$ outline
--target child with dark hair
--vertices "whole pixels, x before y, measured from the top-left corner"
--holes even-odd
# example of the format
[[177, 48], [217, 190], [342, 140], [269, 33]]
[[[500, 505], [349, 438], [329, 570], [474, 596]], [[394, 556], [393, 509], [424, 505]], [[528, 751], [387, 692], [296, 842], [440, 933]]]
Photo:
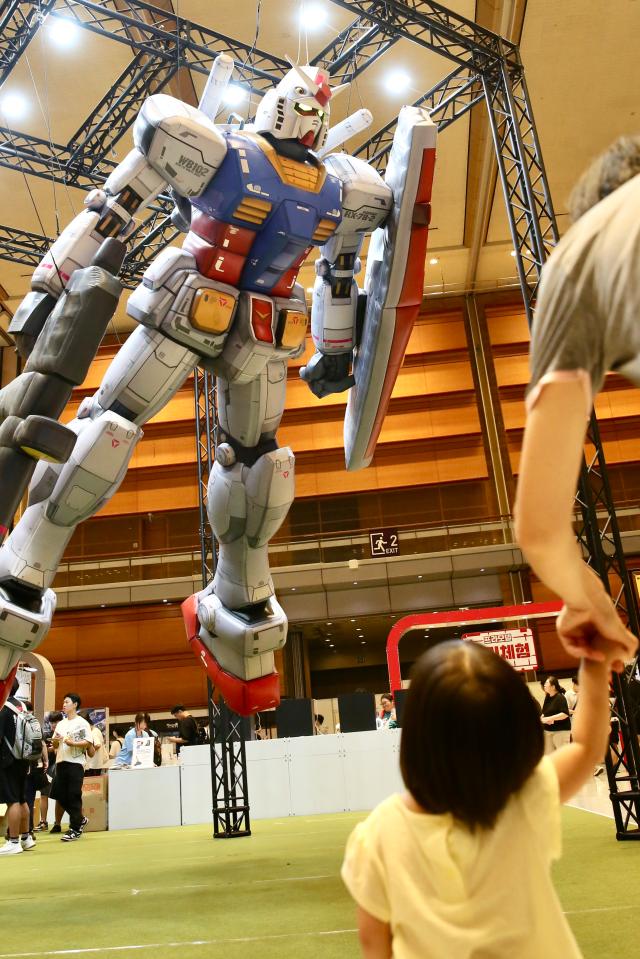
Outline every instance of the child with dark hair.
[[387, 798], [351, 833], [341, 874], [357, 905], [360, 942], [364, 959], [537, 959], [579, 959], [580, 953], [553, 888], [549, 868], [561, 852], [560, 803], [569, 799], [592, 774], [593, 765], [606, 749], [609, 711], [608, 691], [610, 664], [619, 653], [617, 646], [602, 644], [605, 661], [584, 661], [580, 671], [581, 695], [574, 719], [574, 741], [545, 758], [539, 712], [524, 682], [506, 661], [475, 643], [455, 641], [433, 647], [415, 664], [404, 710], [400, 762], [407, 793]]

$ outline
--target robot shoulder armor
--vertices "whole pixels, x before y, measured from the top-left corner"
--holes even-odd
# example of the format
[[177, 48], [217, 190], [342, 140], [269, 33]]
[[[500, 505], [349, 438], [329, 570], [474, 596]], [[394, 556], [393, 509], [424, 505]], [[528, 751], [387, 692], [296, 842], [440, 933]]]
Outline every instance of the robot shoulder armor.
[[343, 220], [337, 232], [371, 232], [383, 222], [393, 205], [393, 195], [390, 188], [375, 169], [364, 160], [344, 154], [333, 154], [323, 159], [328, 171], [342, 182], [342, 210]]
[[201, 111], [175, 98], [162, 94], [158, 94], [150, 97], [145, 101], [134, 125], [133, 135], [136, 147], [146, 156], [149, 163], [183, 196], [197, 196], [202, 193], [222, 163], [227, 150], [226, 139], [212, 121]]

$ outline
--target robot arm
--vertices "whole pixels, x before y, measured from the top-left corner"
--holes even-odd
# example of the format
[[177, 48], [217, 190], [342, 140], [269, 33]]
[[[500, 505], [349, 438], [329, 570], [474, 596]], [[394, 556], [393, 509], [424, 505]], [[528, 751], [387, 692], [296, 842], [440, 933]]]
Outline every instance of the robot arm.
[[320, 249], [321, 257], [316, 263], [316, 281], [314, 286], [311, 321], [311, 331], [316, 353], [307, 366], [301, 369], [300, 374], [315, 395], [321, 397], [350, 388], [354, 381], [349, 369], [354, 349], [357, 345], [357, 321], [359, 306], [362, 297], [354, 278], [361, 268], [359, 255], [365, 235], [370, 234], [384, 222], [393, 205], [392, 192], [376, 171], [364, 161], [346, 155], [336, 154], [328, 157], [325, 163], [330, 173], [340, 178], [343, 185], [342, 220], [332, 237]]
[[85, 199], [85, 209], [68, 225], [36, 268], [31, 281], [32, 292], [25, 297], [14, 317], [10, 327], [22, 354], [27, 357], [49, 314], [75, 271], [89, 266], [105, 238], [125, 240], [132, 231], [134, 215], [147, 206], [169, 185], [179, 196], [197, 196], [204, 190], [219, 167], [226, 152], [226, 142], [214, 125], [203, 113], [169, 96], [155, 95], [146, 100], [134, 126], [134, 148], [110, 175], [103, 188], [91, 191]]

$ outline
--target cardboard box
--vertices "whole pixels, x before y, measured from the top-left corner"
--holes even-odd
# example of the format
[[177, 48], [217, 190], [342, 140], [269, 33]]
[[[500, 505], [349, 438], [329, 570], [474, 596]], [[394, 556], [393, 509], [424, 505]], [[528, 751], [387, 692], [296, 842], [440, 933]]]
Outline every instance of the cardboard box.
[[108, 775], [103, 775], [99, 776], [85, 776], [82, 787], [82, 796], [91, 796], [91, 798], [100, 798], [106, 801], [108, 794]]
[[103, 831], [107, 830], [108, 817], [107, 816], [107, 804], [106, 800], [94, 794], [86, 795], [83, 796], [83, 815], [89, 819], [89, 823], [85, 826], [84, 831], [89, 832]]

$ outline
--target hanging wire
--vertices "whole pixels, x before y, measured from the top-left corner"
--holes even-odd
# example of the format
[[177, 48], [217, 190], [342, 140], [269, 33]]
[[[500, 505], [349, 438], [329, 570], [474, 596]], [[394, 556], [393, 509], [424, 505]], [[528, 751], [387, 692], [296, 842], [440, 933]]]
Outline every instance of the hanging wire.
[[[242, 65], [243, 71], [253, 66], [253, 58], [259, 37], [261, 25], [262, 0], [257, 0], [256, 8], [255, 27], [253, 42]], [[247, 81], [249, 94], [247, 112], [247, 117], [251, 116], [252, 110], [253, 89], [250, 81]]]

